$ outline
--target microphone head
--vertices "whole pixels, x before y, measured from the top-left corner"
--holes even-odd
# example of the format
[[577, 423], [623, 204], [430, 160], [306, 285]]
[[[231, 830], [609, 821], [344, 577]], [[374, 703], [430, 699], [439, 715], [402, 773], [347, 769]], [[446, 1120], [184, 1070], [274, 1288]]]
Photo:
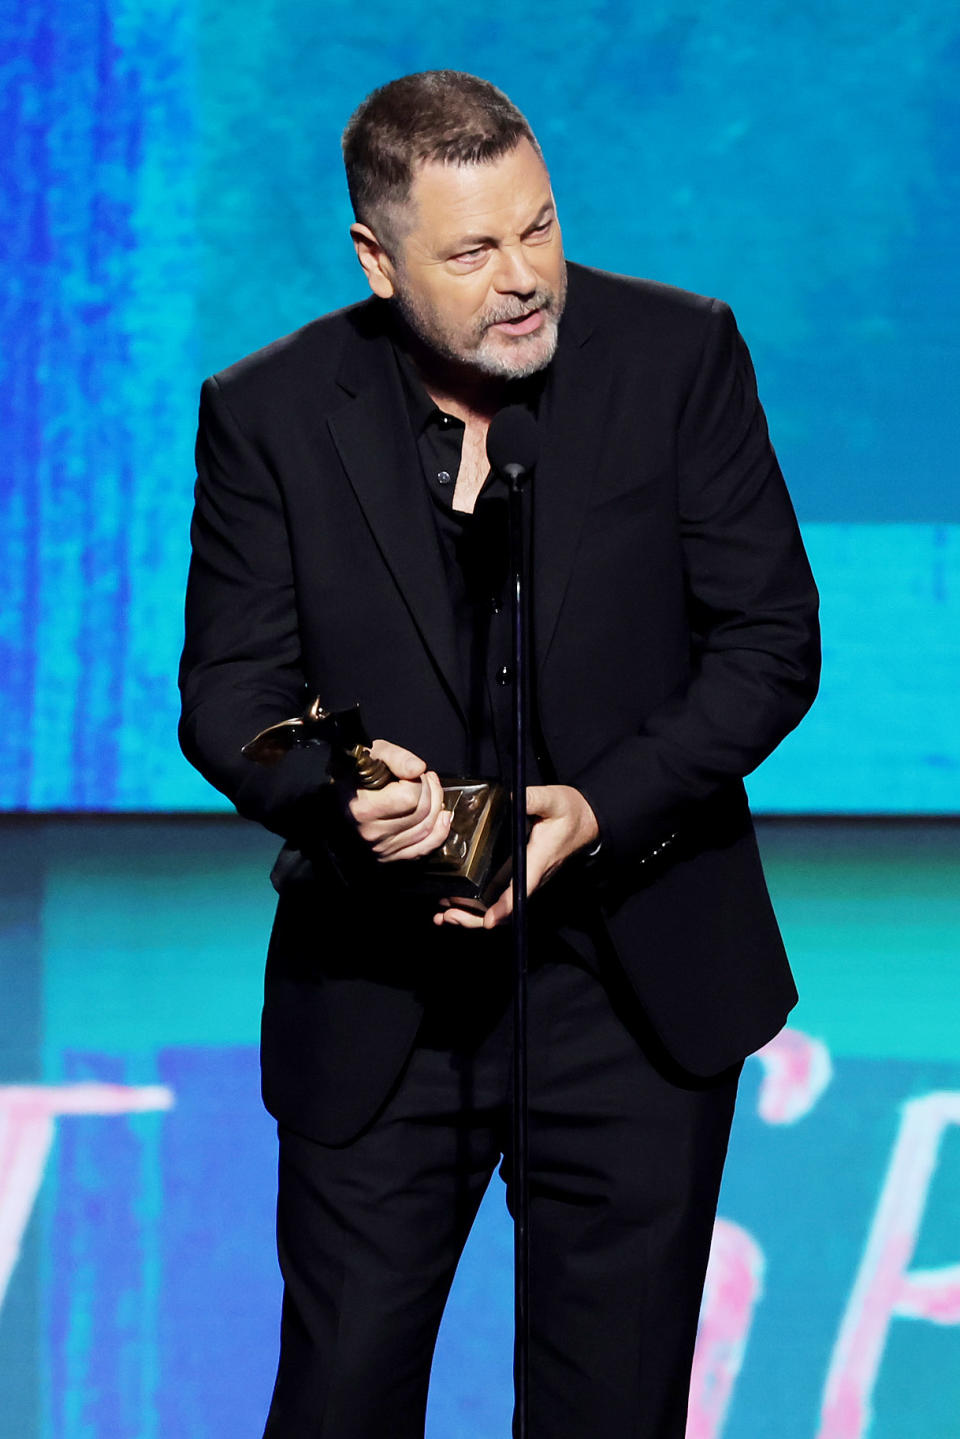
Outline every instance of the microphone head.
[[522, 405], [511, 405], [499, 411], [493, 418], [489, 427], [486, 444], [487, 457], [493, 469], [514, 479], [532, 470], [537, 462], [540, 445], [539, 429], [533, 414]]

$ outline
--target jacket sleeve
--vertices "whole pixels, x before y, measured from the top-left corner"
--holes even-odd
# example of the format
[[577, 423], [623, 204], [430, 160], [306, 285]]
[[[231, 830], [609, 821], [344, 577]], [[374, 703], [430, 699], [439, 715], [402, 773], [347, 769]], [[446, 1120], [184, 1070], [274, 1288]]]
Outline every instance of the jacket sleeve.
[[179, 676], [182, 704], [179, 739], [186, 758], [246, 816], [294, 842], [311, 838], [330, 799], [324, 749], [293, 750], [274, 766], [265, 767], [242, 756], [240, 747], [262, 728], [302, 711], [306, 701], [290, 550], [281, 493], [266, 458], [242, 432], [215, 377], [202, 386], [196, 454], [197, 474], [185, 616], [185, 641]]
[[633, 864], [693, 817], [696, 805], [756, 768], [800, 720], [815, 698], [819, 675], [818, 597], [787, 490], [769, 440], [750, 358], [728, 305], [713, 300], [695, 375], [680, 418], [678, 441], [678, 508], [692, 649], [690, 683], [647, 717], [640, 732], [620, 739], [574, 780], [597, 814], [605, 855], [615, 864]]

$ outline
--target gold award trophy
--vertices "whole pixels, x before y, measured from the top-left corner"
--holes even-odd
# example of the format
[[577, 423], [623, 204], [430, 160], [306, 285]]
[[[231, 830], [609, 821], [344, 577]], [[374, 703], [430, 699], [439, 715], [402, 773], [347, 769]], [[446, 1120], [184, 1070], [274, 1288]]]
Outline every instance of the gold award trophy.
[[[482, 914], [510, 881], [509, 830], [504, 821], [508, 810], [506, 789], [499, 783], [455, 778], [442, 779], [444, 808], [453, 814], [445, 843], [425, 858], [390, 866], [390, 879], [401, 891], [438, 899], [456, 899], [463, 908]], [[293, 747], [330, 746], [330, 781], [347, 780], [364, 789], [380, 789], [397, 779], [384, 762], [373, 758], [358, 706], [337, 712], [325, 710], [317, 697], [303, 714], [267, 727], [241, 748], [244, 756], [264, 765], [276, 764]]]

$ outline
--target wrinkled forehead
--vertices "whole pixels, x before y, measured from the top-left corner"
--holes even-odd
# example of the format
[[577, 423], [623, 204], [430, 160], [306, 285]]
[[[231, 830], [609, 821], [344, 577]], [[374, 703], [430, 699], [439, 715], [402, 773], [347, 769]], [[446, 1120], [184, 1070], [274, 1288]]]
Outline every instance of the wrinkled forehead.
[[423, 240], [443, 244], [463, 238], [505, 238], [514, 233], [522, 233], [553, 200], [549, 175], [540, 155], [524, 137], [512, 150], [495, 159], [475, 164], [447, 164], [435, 161], [420, 162], [416, 167], [407, 206], [407, 228]]

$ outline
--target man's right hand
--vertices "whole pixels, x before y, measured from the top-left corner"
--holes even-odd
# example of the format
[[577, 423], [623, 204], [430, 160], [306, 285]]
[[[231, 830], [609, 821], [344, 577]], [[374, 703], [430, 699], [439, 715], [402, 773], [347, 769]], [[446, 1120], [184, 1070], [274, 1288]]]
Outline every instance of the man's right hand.
[[428, 770], [424, 761], [400, 746], [378, 739], [371, 746], [372, 756], [383, 761], [397, 778], [379, 791], [344, 787], [344, 812], [379, 862], [387, 863], [399, 860], [420, 858], [444, 844], [453, 815], [442, 808], [443, 792], [437, 773]]

